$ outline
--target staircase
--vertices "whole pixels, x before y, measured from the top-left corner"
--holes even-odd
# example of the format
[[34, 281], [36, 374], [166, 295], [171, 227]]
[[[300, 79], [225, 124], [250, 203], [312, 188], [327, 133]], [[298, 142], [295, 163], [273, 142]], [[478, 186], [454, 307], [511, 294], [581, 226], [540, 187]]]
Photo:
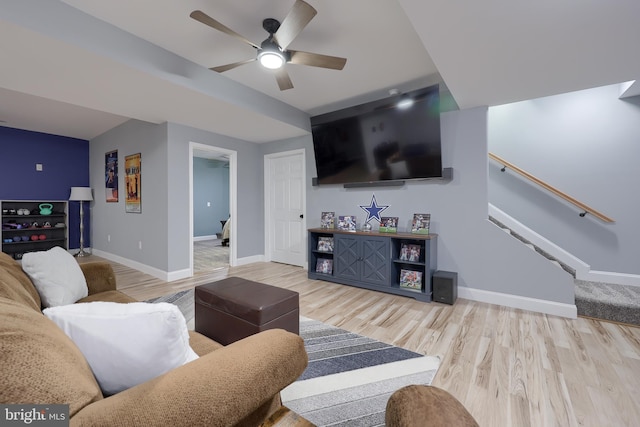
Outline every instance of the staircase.
[[546, 258], [551, 262], [564, 270], [574, 278], [575, 288], [575, 299], [578, 315], [621, 323], [640, 326], [640, 287], [588, 281], [576, 279], [576, 270], [570, 266], [558, 260], [551, 255], [491, 216], [488, 219], [511, 236], [519, 240], [528, 247]]
[[576, 285], [575, 292], [575, 296], [578, 315], [640, 326], [640, 287], [579, 280], [575, 280]]

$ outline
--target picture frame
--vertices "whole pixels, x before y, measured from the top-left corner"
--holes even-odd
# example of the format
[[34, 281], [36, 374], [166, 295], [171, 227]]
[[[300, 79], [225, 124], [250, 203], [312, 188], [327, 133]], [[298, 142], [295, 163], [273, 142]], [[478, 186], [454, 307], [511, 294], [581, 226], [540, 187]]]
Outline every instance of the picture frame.
[[331, 229], [335, 228], [335, 212], [322, 212], [321, 217], [320, 228]]
[[318, 238], [317, 250], [320, 252], [332, 253], [333, 252], [334, 242], [334, 238], [332, 237], [325, 237], [323, 236]]
[[356, 230], [356, 216], [352, 215], [347, 215], [345, 216], [340, 216], [338, 217], [338, 221], [337, 228], [340, 230], [344, 231], [355, 232]]
[[412, 222], [411, 227], [411, 233], [416, 234], [429, 234], [430, 220], [430, 214], [422, 213], [414, 213]]
[[397, 233], [397, 229], [399, 218], [397, 217], [381, 217], [380, 225], [379, 228], [379, 232], [382, 233]]
[[107, 203], [116, 203], [119, 201], [118, 188], [118, 151], [116, 150], [105, 153], [105, 198]]
[[421, 246], [417, 244], [402, 243], [400, 248], [399, 259], [400, 261], [415, 262], [419, 262], [420, 260]]
[[332, 270], [333, 260], [332, 260], [328, 258], [318, 258], [316, 264], [316, 273], [327, 274], [332, 274]]
[[125, 186], [126, 190], [125, 205], [125, 211], [128, 213], [141, 213], [141, 153], [125, 156]]
[[401, 288], [417, 292], [422, 292], [422, 272], [413, 270], [401, 269], [400, 274], [399, 286]]

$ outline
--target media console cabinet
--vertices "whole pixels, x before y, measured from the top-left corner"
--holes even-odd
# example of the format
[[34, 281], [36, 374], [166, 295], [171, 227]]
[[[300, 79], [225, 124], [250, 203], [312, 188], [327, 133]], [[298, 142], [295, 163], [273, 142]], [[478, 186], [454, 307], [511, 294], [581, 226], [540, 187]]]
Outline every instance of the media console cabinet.
[[[431, 279], [437, 265], [436, 234], [426, 235], [407, 233], [350, 232], [336, 229], [314, 228], [308, 230], [308, 278], [329, 281], [414, 298], [419, 301], [432, 302], [432, 286]], [[411, 283], [415, 283], [415, 289], [408, 287]]]

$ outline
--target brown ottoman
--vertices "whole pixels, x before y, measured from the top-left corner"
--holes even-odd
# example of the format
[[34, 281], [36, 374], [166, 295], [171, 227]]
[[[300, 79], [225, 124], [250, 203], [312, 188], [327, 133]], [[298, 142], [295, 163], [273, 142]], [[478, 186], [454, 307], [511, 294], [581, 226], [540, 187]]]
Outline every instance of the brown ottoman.
[[446, 391], [432, 386], [416, 385], [412, 385], [401, 388], [392, 394], [388, 401], [386, 409], [385, 420], [387, 427], [447, 427], [451, 426], [462, 427], [479, 427], [476, 421], [466, 409], [456, 398]]
[[236, 277], [231, 277], [215, 282], [195, 287], [195, 330], [223, 345], [227, 345], [238, 340], [265, 330], [278, 328], [299, 334], [299, 294], [296, 292]]

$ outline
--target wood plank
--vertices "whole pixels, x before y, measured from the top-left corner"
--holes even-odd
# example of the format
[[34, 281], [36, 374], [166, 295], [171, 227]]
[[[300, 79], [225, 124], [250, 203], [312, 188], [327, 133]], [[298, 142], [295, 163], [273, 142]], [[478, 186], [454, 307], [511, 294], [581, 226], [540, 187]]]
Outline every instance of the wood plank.
[[[422, 303], [409, 298], [326, 282], [307, 279], [307, 271], [299, 267], [273, 263], [258, 263], [212, 271], [198, 272], [194, 277], [169, 283], [112, 262], [116, 273], [119, 289], [140, 300], [167, 294], [231, 276], [237, 276], [293, 290], [300, 293], [300, 310], [302, 315], [413, 351], [441, 357], [441, 366], [432, 384], [448, 391], [460, 400], [482, 426], [568, 426], [635, 425], [640, 416], [640, 328], [580, 318], [574, 320], [461, 299], [452, 306], [436, 303]], [[92, 255], [80, 262], [100, 259]]]
[[282, 406], [267, 420], [260, 425], [260, 427], [316, 427], [315, 425], [302, 417], [298, 414], [286, 407]]

